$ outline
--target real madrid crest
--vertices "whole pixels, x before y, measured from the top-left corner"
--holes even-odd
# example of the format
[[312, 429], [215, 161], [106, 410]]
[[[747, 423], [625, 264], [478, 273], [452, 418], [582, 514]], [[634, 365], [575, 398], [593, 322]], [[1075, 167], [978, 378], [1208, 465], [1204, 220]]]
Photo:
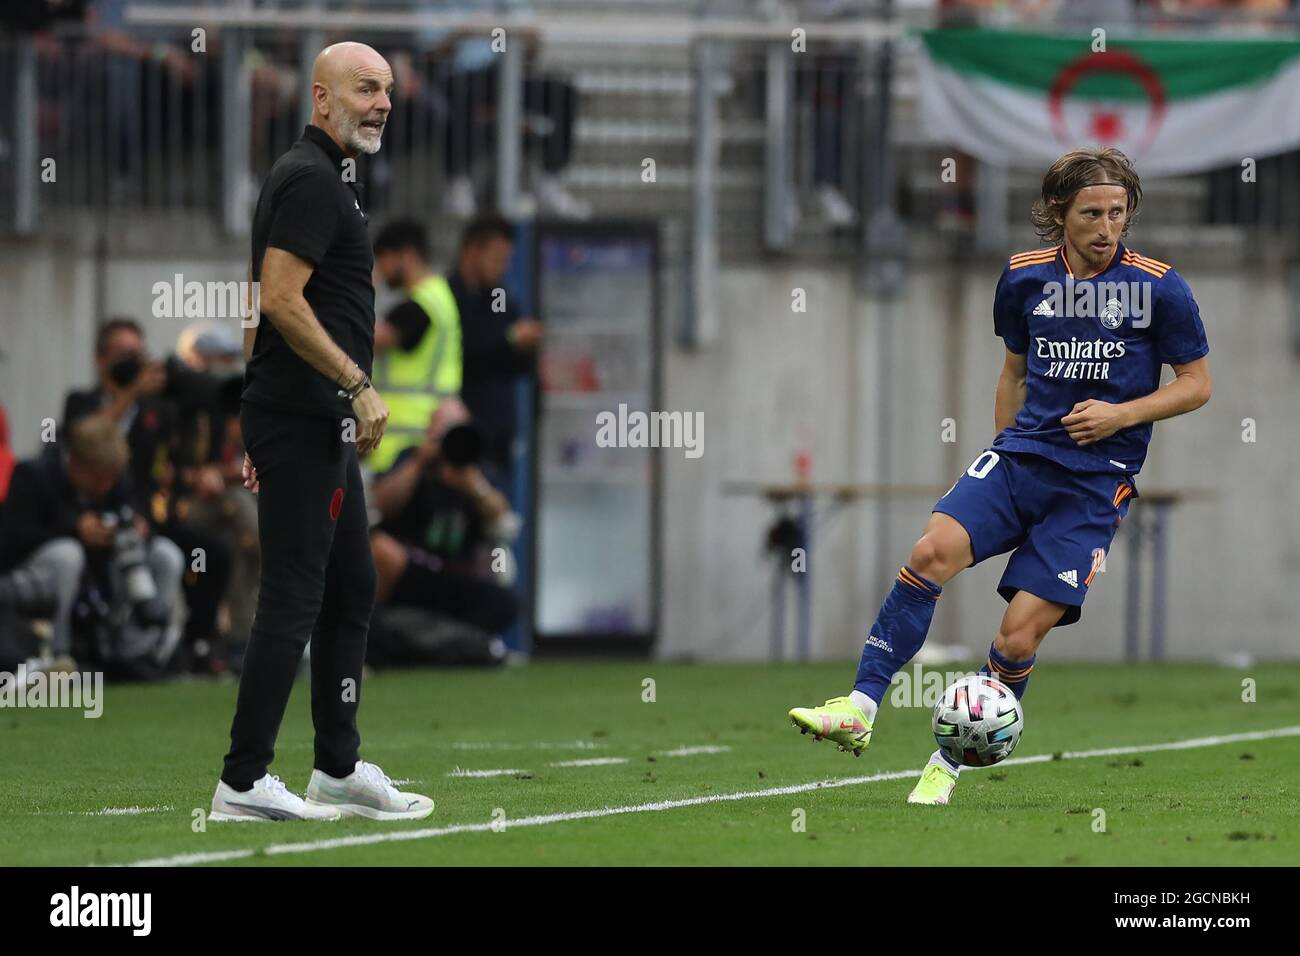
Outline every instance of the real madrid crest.
[[1110, 331], [1119, 327], [1123, 320], [1124, 314], [1121, 302], [1117, 299], [1112, 298], [1107, 301], [1099, 316], [1101, 324]]

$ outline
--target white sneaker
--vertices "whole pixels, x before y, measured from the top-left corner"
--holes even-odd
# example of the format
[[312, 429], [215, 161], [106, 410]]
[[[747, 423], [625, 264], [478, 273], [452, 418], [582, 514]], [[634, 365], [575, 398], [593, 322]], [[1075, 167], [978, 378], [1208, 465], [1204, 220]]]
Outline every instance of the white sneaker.
[[412, 793], [400, 792], [377, 765], [358, 760], [353, 773], [342, 779], [334, 778], [315, 769], [308, 784], [306, 800], [307, 805], [322, 808], [333, 808], [345, 815], [385, 821], [421, 819], [430, 815], [434, 808], [434, 801], [428, 797]]
[[341, 813], [337, 808], [314, 806], [288, 790], [277, 776], [266, 774], [253, 785], [252, 789], [246, 792], [237, 791], [222, 781], [218, 783], [208, 820], [214, 822], [276, 821], [296, 820], [331, 821], [340, 819]]
[[477, 203], [471, 178], [465, 174], [452, 179], [447, 187], [444, 202], [444, 208], [447, 213], [458, 218], [470, 219], [477, 213]]
[[845, 227], [853, 225], [857, 222], [857, 214], [855, 210], [840, 191], [830, 184], [824, 184], [817, 190], [817, 198], [823, 217], [834, 227]]
[[538, 176], [537, 185], [537, 196], [541, 206], [545, 211], [564, 218], [582, 220], [590, 218], [592, 211], [591, 205], [575, 196], [564, 186], [558, 177], [552, 174]]

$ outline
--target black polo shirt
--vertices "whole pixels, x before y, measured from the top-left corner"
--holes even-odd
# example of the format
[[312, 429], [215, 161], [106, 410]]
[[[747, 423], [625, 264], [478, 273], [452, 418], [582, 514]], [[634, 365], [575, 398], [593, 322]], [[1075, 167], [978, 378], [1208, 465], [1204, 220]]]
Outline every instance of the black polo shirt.
[[[275, 164], [258, 197], [252, 228], [253, 280], [260, 280], [262, 261], [268, 246], [284, 250], [311, 262], [315, 267], [303, 295], [330, 338], [369, 375], [372, 367], [374, 330], [373, 252], [356, 182], [345, 181], [344, 154], [325, 131], [309, 124], [300, 139]], [[275, 327], [275, 316], [262, 313], [251, 359], [246, 370], [243, 400], [281, 410], [337, 418], [351, 414], [348, 403], [337, 395], [338, 386], [296, 354]]]

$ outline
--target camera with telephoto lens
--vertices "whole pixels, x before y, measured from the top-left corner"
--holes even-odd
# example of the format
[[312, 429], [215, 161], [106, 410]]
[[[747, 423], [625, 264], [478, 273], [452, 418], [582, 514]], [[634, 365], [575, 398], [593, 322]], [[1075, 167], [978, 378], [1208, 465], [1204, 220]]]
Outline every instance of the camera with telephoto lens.
[[147, 554], [144, 540], [135, 526], [133, 509], [124, 507], [116, 512], [104, 512], [101, 517], [104, 524], [113, 530], [112, 561], [122, 581], [126, 598], [131, 604], [139, 605], [157, 598], [157, 589], [147, 562]]
[[485, 438], [482, 432], [471, 423], [462, 423], [449, 428], [441, 439], [440, 454], [441, 459], [454, 467], [465, 467], [478, 464], [482, 460], [485, 450]]

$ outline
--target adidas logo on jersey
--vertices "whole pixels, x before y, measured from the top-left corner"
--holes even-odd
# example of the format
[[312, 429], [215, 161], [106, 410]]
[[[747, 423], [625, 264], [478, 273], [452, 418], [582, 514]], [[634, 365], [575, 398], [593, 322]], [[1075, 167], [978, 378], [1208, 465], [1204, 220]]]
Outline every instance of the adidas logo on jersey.
[[1047, 300], [1044, 300], [1038, 304], [1033, 311], [1032, 315], [1052, 317], [1054, 314], [1052, 307]]
[[1076, 589], [1078, 588], [1078, 578], [1076, 570], [1071, 570], [1060, 572], [1056, 577]]

